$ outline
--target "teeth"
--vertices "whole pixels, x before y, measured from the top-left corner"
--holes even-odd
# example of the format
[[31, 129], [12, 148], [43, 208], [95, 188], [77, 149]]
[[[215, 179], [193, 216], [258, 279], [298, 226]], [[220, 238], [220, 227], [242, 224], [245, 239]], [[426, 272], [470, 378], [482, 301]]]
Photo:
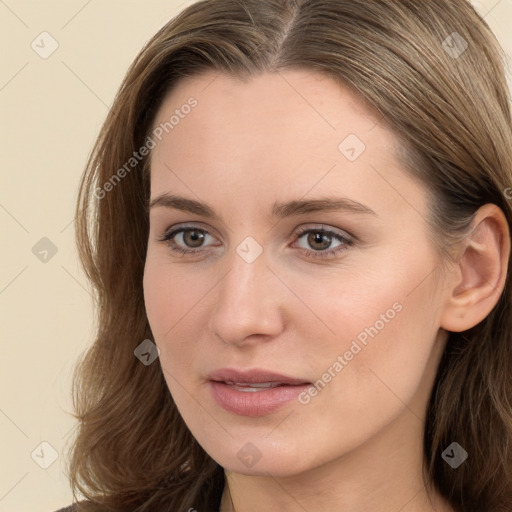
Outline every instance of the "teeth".
[[280, 385], [280, 383], [271, 382], [261, 383], [236, 383], [227, 381], [226, 383], [235, 389], [240, 391], [249, 392], [254, 392], [263, 389], [268, 389], [276, 387]]
[[244, 392], [258, 392], [262, 390], [263, 389], [270, 389], [270, 387], [266, 388], [256, 387], [241, 387], [234, 385], [229, 386], [236, 390]]

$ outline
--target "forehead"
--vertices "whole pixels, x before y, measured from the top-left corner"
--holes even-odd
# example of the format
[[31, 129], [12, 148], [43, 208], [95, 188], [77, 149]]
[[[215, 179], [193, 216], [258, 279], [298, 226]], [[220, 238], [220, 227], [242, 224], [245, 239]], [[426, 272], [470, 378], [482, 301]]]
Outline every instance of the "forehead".
[[[208, 70], [198, 75], [179, 80], [165, 98], [154, 120], [153, 131], [160, 129], [162, 140], [156, 152], [161, 152], [164, 148], [181, 152], [193, 147], [196, 154], [215, 152], [218, 157], [223, 148], [229, 148], [231, 155], [238, 148], [243, 148], [243, 155], [262, 157], [265, 152], [272, 151], [275, 157], [292, 161], [294, 154], [310, 153], [320, 145], [337, 156], [346, 149], [349, 160], [371, 145], [384, 156], [393, 156], [393, 151], [399, 144], [396, 136], [382, 126], [382, 117], [366, 103], [362, 97], [347, 87], [342, 86], [326, 75], [306, 70], [292, 70], [276, 73], [263, 73], [243, 80], [214, 70]], [[347, 148], [339, 145], [347, 139]]]
[[[324, 122], [326, 128], [335, 130], [341, 116], [352, 116], [351, 121], [355, 121], [354, 114], [361, 120], [365, 119], [373, 126], [376, 121], [382, 121], [381, 116], [364, 98], [353, 90], [323, 73], [302, 69], [292, 69], [282, 72], [271, 73], [267, 72], [244, 78], [232, 76], [215, 70], [206, 70], [196, 75], [180, 79], [175, 83], [163, 102], [154, 122], [155, 126], [167, 120], [174, 110], [178, 109], [192, 97], [198, 99], [199, 109], [204, 117], [215, 115], [219, 121], [232, 119], [234, 113], [237, 119], [250, 112], [255, 120], [265, 119], [282, 114], [299, 114], [305, 118]], [[280, 118], [276, 117], [272, 120], [277, 124]], [[262, 114], [255, 118], [255, 112]]]
[[265, 73], [243, 80], [212, 70], [179, 81], [165, 99], [155, 118], [153, 129], [168, 125], [151, 156], [151, 180], [152, 196], [176, 188], [197, 195], [211, 195], [214, 187], [249, 197], [260, 194], [261, 199], [280, 200], [287, 194], [296, 198], [313, 191], [325, 196], [336, 190], [361, 201], [380, 195], [382, 201], [398, 199], [396, 188], [410, 177], [405, 176], [398, 156], [401, 142], [358, 94], [323, 74], [300, 70], [277, 73]]

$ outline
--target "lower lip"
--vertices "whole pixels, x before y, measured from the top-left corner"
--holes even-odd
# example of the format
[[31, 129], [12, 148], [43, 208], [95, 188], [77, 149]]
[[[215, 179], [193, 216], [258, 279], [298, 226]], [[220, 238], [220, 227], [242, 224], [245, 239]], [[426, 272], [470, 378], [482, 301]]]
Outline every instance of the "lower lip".
[[272, 388], [261, 389], [257, 391], [240, 391], [222, 382], [210, 381], [210, 385], [215, 401], [226, 410], [233, 413], [246, 416], [261, 416], [269, 414], [279, 409], [295, 399], [310, 386], [310, 384], [298, 385], [285, 385]]

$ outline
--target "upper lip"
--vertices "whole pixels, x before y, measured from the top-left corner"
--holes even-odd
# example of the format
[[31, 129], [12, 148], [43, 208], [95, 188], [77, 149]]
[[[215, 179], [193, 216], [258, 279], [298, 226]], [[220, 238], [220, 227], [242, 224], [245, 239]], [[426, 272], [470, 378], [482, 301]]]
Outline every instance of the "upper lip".
[[250, 369], [241, 371], [229, 368], [224, 368], [213, 372], [208, 375], [209, 380], [220, 382], [240, 384], [265, 383], [275, 383], [292, 385], [307, 384], [311, 384], [304, 379], [296, 378], [261, 369]]

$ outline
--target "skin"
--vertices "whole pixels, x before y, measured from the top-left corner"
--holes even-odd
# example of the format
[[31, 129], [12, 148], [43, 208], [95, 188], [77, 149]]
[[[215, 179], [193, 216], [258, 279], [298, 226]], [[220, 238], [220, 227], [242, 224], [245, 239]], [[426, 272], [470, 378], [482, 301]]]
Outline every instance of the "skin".
[[[155, 128], [193, 95], [199, 104], [157, 143], [151, 154], [151, 200], [166, 192], [209, 204], [219, 219], [163, 206], [152, 207], [144, 283], [146, 310], [168, 387], [187, 426], [206, 451], [224, 468], [227, 478], [220, 511], [285, 511], [418, 512], [454, 510], [434, 492], [429, 501], [421, 476], [423, 432], [426, 406], [449, 330], [463, 331], [483, 320], [495, 305], [503, 289], [511, 239], [503, 212], [491, 204], [479, 209], [471, 234], [461, 246], [456, 261], [442, 272], [440, 256], [427, 234], [425, 188], [407, 175], [397, 153], [400, 141], [354, 93], [319, 74], [297, 69], [278, 74], [265, 73], [244, 82], [213, 71], [179, 82], [164, 101], [155, 119]], [[246, 417], [227, 412], [212, 400], [206, 375], [220, 367], [263, 368], [313, 382], [322, 376], [365, 328], [374, 325], [396, 302], [403, 308], [306, 406], [295, 400], [276, 412], [261, 417]], [[339, 211], [319, 211], [280, 219], [269, 216], [274, 202], [344, 197], [371, 207], [376, 215]], [[297, 237], [298, 228], [322, 228], [351, 236], [355, 242], [327, 259], [314, 255], [341, 246], [334, 236], [324, 245], [311, 245], [307, 234]], [[169, 243], [159, 240], [172, 228], [184, 225], [208, 231], [201, 247], [179, 234], [174, 240], [178, 246], [204, 252], [190, 255], [174, 254]], [[355, 134], [367, 147], [355, 161], [349, 161], [337, 147], [350, 134]], [[244, 260], [235, 250], [250, 235], [264, 250], [251, 264]], [[256, 446], [262, 458], [249, 469], [236, 455], [249, 442]]]

